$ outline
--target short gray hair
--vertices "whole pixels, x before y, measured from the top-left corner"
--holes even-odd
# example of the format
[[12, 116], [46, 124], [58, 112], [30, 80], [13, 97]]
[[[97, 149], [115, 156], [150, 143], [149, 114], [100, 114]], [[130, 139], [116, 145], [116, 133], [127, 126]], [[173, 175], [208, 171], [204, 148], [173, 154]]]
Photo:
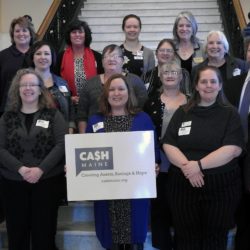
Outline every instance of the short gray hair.
[[207, 46], [209, 37], [214, 34], [217, 34], [222, 42], [225, 50], [227, 54], [228, 52], [229, 54], [229, 44], [227, 39], [225, 35], [222, 31], [213, 30], [208, 33], [205, 45], [205, 49], [207, 52]]

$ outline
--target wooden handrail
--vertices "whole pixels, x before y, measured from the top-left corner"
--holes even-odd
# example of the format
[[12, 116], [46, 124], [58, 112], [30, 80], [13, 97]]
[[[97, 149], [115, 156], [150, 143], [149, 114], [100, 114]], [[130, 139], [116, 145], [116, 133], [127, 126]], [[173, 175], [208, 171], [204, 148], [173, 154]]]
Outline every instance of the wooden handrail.
[[233, 0], [233, 3], [235, 10], [238, 20], [240, 27], [241, 30], [245, 28], [246, 26], [246, 21], [244, 13], [241, 5], [240, 0]]
[[37, 33], [38, 40], [42, 40], [47, 30], [48, 29], [51, 22], [57, 11], [59, 6], [60, 6], [61, 2], [61, 0], [54, 0], [49, 9], [43, 21], [38, 30]]

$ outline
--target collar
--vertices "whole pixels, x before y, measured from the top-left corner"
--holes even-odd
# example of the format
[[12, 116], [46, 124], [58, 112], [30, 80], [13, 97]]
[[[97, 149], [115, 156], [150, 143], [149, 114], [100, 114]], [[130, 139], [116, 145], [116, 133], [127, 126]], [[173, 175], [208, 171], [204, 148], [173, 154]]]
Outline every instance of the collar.
[[12, 54], [17, 57], [22, 55], [26, 55], [29, 51], [29, 50], [25, 53], [23, 53], [17, 49], [15, 45], [13, 43], [9, 48]]
[[[200, 48], [201, 47], [199, 42], [197, 41], [196, 40], [193, 44], [194, 50], [199, 50]], [[177, 40], [175, 43], [175, 46], [176, 50], [179, 50], [180, 44]]]
[[250, 81], [250, 70], [249, 68], [245, 81]]

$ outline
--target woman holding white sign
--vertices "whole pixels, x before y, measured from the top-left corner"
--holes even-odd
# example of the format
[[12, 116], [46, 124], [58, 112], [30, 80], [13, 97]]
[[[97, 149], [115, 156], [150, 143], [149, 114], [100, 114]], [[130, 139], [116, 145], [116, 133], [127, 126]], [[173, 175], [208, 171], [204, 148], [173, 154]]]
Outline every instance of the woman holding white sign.
[[[104, 248], [114, 250], [122, 249], [131, 250], [135, 249], [139, 250], [143, 250], [143, 244], [146, 238], [148, 226], [149, 210], [149, 199], [130, 199], [126, 200], [95, 201], [95, 223], [97, 236]], [[112, 132], [141, 131], [154, 130], [153, 124], [149, 116], [145, 113], [138, 110], [133, 90], [125, 76], [121, 74], [115, 74], [108, 79], [104, 87], [100, 102], [100, 114], [94, 115], [90, 117], [86, 131], [87, 133]], [[159, 153], [157, 145], [155, 147], [156, 160], [159, 160]]]

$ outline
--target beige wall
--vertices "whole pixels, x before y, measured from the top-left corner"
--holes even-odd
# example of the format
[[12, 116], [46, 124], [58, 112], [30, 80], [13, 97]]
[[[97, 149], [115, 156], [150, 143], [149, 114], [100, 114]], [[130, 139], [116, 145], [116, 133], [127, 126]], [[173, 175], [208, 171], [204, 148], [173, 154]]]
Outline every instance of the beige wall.
[[240, 0], [241, 4], [244, 14], [246, 22], [247, 24], [249, 21], [248, 16], [248, 12], [250, 12], [250, 1], [248, 0]]
[[44, 17], [53, 1], [54, 0], [0, 0], [0, 50], [9, 46], [10, 44], [10, 40], [8, 32], [9, 32], [9, 27], [12, 20], [17, 17], [22, 16], [26, 14], [30, 15], [32, 17], [35, 28], [37, 30], [42, 22]]
[[25, 14], [29, 14], [32, 17], [36, 30], [38, 29], [42, 21], [50, 6], [53, 1], [51, 0], [0, 0], [0, 32], [8, 32], [9, 26], [12, 19], [17, 17], [22, 16]]

